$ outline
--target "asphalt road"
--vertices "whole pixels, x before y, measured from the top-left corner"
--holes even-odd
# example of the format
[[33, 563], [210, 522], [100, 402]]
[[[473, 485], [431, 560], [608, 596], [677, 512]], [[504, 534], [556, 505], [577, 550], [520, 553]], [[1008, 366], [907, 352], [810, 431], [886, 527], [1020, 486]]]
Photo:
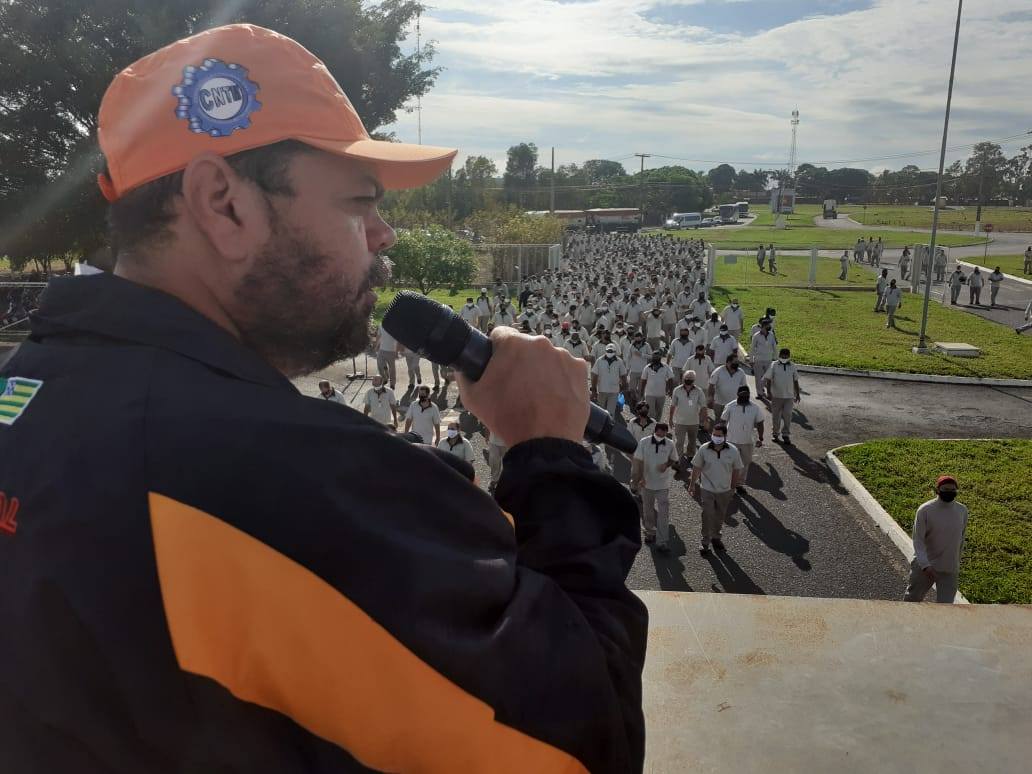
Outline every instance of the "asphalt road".
[[[873, 527], [846, 491], [830, 478], [823, 458], [826, 451], [839, 445], [888, 436], [943, 437], [1032, 437], [1032, 390], [940, 385], [806, 374], [802, 375], [803, 399], [796, 412], [792, 435], [795, 446], [789, 448], [767, 443], [756, 454], [745, 497], [735, 497], [723, 531], [728, 552], [703, 558], [697, 552], [701, 508], [679, 480], [671, 490], [671, 553], [665, 556], [646, 547], [638, 555], [628, 581], [631, 588], [875, 599], [899, 599], [905, 586], [906, 561], [884, 535]], [[344, 376], [351, 371], [349, 362], [296, 382], [302, 392], [315, 396], [319, 377], [346, 386], [346, 397], [359, 402], [369, 384], [360, 380], [349, 384]], [[484, 438], [473, 416], [462, 415], [463, 428], [478, 453], [477, 473], [484, 486], [489, 479]], [[626, 483], [630, 465], [615, 454], [614, 476]], [[399, 363], [399, 398], [406, 401], [403, 365]], [[374, 361], [358, 358], [358, 367], [376, 370]], [[456, 395], [454, 386], [444, 400], [452, 406]]]

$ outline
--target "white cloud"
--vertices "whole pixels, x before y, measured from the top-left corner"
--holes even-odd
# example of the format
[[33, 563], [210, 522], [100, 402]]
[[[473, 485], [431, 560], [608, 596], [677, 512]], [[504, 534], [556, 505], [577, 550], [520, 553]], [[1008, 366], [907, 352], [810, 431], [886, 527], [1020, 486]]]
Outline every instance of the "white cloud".
[[[643, 14], [661, 4], [655, 0], [594, 0], [562, 4], [547, 0], [513, 0], [497, 4], [459, 0], [438, 0], [423, 21], [423, 35], [437, 41], [440, 61], [448, 65], [437, 86], [423, 101], [424, 142], [460, 145], [462, 154], [481, 153], [503, 162], [507, 146], [525, 140], [558, 147], [561, 162], [628, 155], [637, 151], [702, 159], [783, 163], [788, 154], [790, 110], [801, 109], [800, 160], [849, 160], [939, 147], [956, 6], [945, 0], [880, 0], [873, 8], [841, 15], [805, 19], [753, 35], [719, 35], [701, 28], [652, 23]], [[1032, 23], [1000, 23], [1001, 16], [1027, 9], [1027, 0], [985, 0], [967, 14], [962, 29], [950, 144], [971, 143], [1032, 129], [1027, 106], [1032, 60], [1026, 53]], [[911, 160], [923, 167], [935, 166], [935, 153], [910, 159], [860, 163], [856, 166], [898, 166]], [[405, 115], [394, 128], [404, 139], [415, 139], [415, 115]], [[453, 21], [457, 12], [475, 15], [476, 23]], [[686, 165], [705, 169], [713, 164], [686, 161]], [[664, 4], [692, 4], [697, 0], [676, 0]], [[1017, 141], [1005, 146], [1005, 153], [1017, 149]], [[649, 164], [675, 163], [653, 158]]]

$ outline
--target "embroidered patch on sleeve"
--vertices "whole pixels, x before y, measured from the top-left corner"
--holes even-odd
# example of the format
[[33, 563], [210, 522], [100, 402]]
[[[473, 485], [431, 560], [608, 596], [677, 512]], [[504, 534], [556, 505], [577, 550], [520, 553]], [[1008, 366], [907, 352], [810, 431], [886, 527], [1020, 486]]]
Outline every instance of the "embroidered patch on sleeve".
[[12, 425], [24, 412], [43, 384], [43, 381], [19, 377], [0, 377], [0, 425]]

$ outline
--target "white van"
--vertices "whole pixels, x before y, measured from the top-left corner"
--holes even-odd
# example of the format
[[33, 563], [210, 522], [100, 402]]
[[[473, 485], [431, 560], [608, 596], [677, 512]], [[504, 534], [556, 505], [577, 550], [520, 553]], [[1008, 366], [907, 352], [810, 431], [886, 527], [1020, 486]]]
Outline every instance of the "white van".
[[700, 228], [703, 219], [701, 213], [675, 213], [665, 222], [665, 228], [670, 229], [679, 229]]

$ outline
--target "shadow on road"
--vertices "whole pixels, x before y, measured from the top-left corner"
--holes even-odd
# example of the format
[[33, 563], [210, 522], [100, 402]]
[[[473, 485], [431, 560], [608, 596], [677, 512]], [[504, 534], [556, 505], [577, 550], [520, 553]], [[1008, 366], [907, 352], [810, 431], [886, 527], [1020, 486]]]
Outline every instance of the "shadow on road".
[[808, 539], [787, 528], [765, 507], [747, 493], [738, 497], [742, 520], [747, 528], [771, 549], [790, 557], [794, 564], [802, 570], [808, 572], [811, 568], [811, 564], [804, 556], [809, 550], [810, 544]]
[[668, 554], [658, 551], [652, 546], [647, 546], [650, 550], [660, 590], [671, 591], [694, 591], [684, 577], [685, 566], [682, 558], [686, 555], [686, 544], [671, 524], [668, 542], [670, 550]]
[[838, 480], [832, 475], [825, 462], [815, 460], [795, 446], [782, 446], [782, 450], [793, 460], [796, 472], [816, 482], [830, 486], [832, 490], [841, 495], [846, 495], [850, 493], [839, 484]]
[[727, 552], [713, 552], [704, 557], [717, 577], [717, 583], [711, 585], [711, 589], [716, 592], [721, 591], [731, 593], [765, 595], [766, 591], [759, 587]]

